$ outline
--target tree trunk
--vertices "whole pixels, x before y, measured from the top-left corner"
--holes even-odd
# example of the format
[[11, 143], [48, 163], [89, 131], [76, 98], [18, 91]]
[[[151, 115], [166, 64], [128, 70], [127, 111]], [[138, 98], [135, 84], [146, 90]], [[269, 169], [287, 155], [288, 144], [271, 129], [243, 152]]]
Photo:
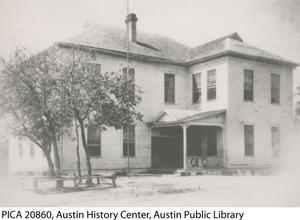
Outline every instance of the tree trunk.
[[50, 174], [50, 176], [55, 177], [56, 175], [55, 169], [53, 164], [51, 156], [51, 152], [47, 152], [46, 150], [43, 150], [43, 152], [47, 160], [49, 172]]
[[[62, 175], [61, 172], [60, 155], [59, 157], [58, 147], [57, 143], [56, 134], [53, 128], [52, 129], [52, 140], [54, 155], [54, 159], [56, 172], [56, 176], [57, 178], [61, 178]], [[63, 181], [59, 180], [57, 180], [56, 184], [56, 188], [59, 189], [61, 189], [63, 186]]]
[[[92, 174], [92, 169], [90, 160], [89, 151], [88, 147], [87, 146], [85, 135], [85, 131], [84, 127], [83, 120], [78, 119], [78, 120], [80, 127], [82, 143], [86, 156], [86, 163], [88, 175], [89, 178]], [[87, 179], [87, 184], [92, 184], [92, 179], [90, 178]]]
[[[81, 177], [82, 177], [81, 172], [81, 163], [80, 159], [79, 144], [79, 137], [77, 123], [76, 117], [74, 117], [75, 130], [76, 134], [76, 147], [77, 163], [77, 169], [78, 177]], [[79, 179], [79, 183], [82, 183], [82, 179], [80, 178]]]

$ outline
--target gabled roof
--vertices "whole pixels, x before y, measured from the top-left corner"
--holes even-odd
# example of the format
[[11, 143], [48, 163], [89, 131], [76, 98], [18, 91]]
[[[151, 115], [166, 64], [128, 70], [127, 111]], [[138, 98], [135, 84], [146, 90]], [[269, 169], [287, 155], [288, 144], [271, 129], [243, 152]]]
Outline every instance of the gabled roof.
[[[283, 63], [294, 66], [299, 65], [296, 63], [288, 60], [279, 56], [258, 48], [252, 46], [244, 42], [240, 36], [236, 33], [230, 34], [199, 46], [191, 48], [181, 43], [176, 41], [171, 38], [148, 33], [138, 32], [137, 35], [137, 42], [130, 42], [130, 57], [133, 58], [150, 60], [160, 62], [166, 62], [184, 65], [200, 62], [210, 59], [225, 55], [238, 56], [250, 59], [276, 63]], [[82, 33], [68, 40], [62, 42], [58, 42], [58, 45], [65, 46], [74, 46], [93, 49], [120, 56], [126, 56], [128, 44], [125, 29], [116, 27], [97, 24], [93, 23]]]
[[150, 126], [166, 125], [170, 125], [186, 123], [194, 121], [197, 121], [206, 119], [220, 115], [226, 112], [226, 110], [219, 110], [203, 112], [193, 110], [179, 109], [165, 109], [159, 113], [152, 121], [147, 123]]

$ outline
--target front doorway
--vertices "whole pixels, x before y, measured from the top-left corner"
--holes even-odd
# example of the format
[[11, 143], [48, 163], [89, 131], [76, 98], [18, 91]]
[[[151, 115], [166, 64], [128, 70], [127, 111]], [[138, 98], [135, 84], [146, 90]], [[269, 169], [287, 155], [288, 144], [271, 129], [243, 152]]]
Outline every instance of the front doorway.
[[172, 127], [152, 128], [152, 134], [151, 157], [151, 163], [153, 169], [178, 169], [183, 167], [183, 158], [182, 135], [182, 128], [180, 126], [176, 126]]

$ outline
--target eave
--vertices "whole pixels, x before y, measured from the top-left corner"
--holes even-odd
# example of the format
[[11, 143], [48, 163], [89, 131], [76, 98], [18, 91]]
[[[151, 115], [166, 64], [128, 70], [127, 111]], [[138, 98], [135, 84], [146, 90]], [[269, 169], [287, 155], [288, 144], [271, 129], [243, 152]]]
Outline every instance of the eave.
[[[226, 56], [230, 56], [254, 61], [267, 63], [281, 65], [286, 65], [290, 66], [295, 67], [299, 66], [299, 64], [295, 62], [273, 59], [260, 56], [256, 56], [229, 50], [227, 50], [215, 54], [187, 61], [183, 61], [171, 59], [166, 58], [143, 55], [135, 53], [129, 53], [129, 59], [141, 60], [142, 61], [155, 62], [168, 64], [172, 64], [186, 67], [200, 63], [206, 62], [211, 60]], [[78, 44], [63, 42], [59, 42], [55, 44], [62, 47], [69, 48], [75, 47], [82, 50], [91, 51], [95, 51], [99, 53], [109, 55], [123, 58], [127, 58], [127, 52], [107, 49], [89, 46]]]

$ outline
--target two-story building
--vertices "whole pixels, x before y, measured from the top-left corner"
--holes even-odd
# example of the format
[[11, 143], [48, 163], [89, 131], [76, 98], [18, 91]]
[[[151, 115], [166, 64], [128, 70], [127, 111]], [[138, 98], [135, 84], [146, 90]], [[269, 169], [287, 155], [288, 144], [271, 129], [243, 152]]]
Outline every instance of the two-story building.
[[[116, 71], [127, 72], [127, 55], [129, 47], [129, 71], [134, 77], [136, 85], [140, 86], [143, 90], [142, 101], [138, 109], [144, 116], [144, 122], [138, 122], [133, 126], [118, 130], [110, 128], [103, 132], [90, 126], [87, 130], [87, 139], [90, 149], [93, 169], [127, 169], [129, 156], [130, 167], [136, 169], [146, 169], [150, 168], [161, 169], [194, 168], [205, 166], [210, 168], [227, 167], [259, 167], [273, 164], [287, 146], [289, 138], [289, 132], [293, 126], [293, 69], [298, 65], [286, 59], [245, 43], [238, 34], [234, 33], [199, 46], [191, 48], [168, 37], [145, 33], [137, 32], [137, 18], [135, 14], [130, 14], [126, 20], [128, 32], [128, 39], [124, 29], [96, 24], [92, 24], [81, 34], [67, 41], [56, 43], [64, 50], [69, 50], [73, 47], [86, 51], [92, 49], [95, 53], [95, 63], [100, 71], [105, 72]], [[76, 163], [75, 142], [65, 138], [62, 151], [63, 169], [68, 170], [76, 169]]]

